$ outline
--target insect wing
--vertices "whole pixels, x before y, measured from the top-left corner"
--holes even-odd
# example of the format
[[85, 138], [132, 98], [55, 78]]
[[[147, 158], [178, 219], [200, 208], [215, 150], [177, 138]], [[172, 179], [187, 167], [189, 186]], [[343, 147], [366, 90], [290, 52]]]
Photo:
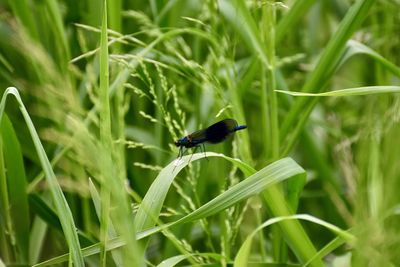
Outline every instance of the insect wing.
[[206, 135], [205, 133], [206, 129], [202, 129], [194, 132], [188, 136], [190, 139], [193, 146], [195, 146], [204, 142], [208, 140], [206, 140]]
[[237, 123], [235, 120], [231, 119], [225, 119], [212, 125], [205, 129], [205, 136], [207, 141], [211, 143], [218, 143], [223, 141], [230, 135], [234, 132], [236, 127], [237, 127]]

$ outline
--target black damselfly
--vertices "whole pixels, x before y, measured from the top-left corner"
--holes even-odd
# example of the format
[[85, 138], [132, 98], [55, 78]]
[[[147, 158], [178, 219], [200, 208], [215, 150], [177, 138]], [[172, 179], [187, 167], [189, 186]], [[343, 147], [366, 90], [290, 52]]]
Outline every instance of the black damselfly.
[[241, 130], [248, 127], [245, 125], [238, 125], [235, 119], [224, 119], [206, 128], [192, 133], [176, 141], [175, 145], [180, 148], [179, 150], [178, 159], [182, 157], [184, 153], [184, 148], [194, 148], [193, 155], [199, 146], [203, 148], [204, 154], [205, 152], [204, 143], [209, 143], [214, 144], [219, 143], [225, 140], [236, 131]]

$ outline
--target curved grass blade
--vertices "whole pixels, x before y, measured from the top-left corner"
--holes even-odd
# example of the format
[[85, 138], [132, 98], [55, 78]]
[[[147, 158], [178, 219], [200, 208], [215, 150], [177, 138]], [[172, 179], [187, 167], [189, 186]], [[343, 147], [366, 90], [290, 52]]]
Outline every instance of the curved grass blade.
[[331, 97], [352, 96], [356, 96], [376, 94], [391, 93], [400, 93], [400, 86], [368, 86], [366, 87], [362, 87], [350, 88], [332, 91], [320, 93], [316, 93], [296, 92], [290, 91], [276, 90], [276, 92], [282, 93], [294, 96], [302, 96], [321, 97], [325, 97], [329, 96]]
[[[358, 28], [367, 16], [370, 9], [376, 1], [374, 0], [358, 0], [349, 10], [344, 18], [341, 22], [335, 34], [326, 47], [313, 71], [303, 87], [301, 91], [314, 93], [322, 90], [327, 81], [332, 77], [336, 70], [345, 50], [346, 43], [352, 35]], [[283, 155], [286, 155], [291, 150], [310, 114], [313, 108], [317, 103], [317, 99], [297, 99], [290, 110], [283, 122], [280, 133], [281, 135], [281, 140], [286, 140], [286, 146], [283, 150]]]
[[345, 243], [346, 241], [346, 240], [339, 236], [335, 238], [321, 249], [308, 261], [302, 266], [304, 267], [309, 266], [313, 261], [322, 259], [322, 258], [326, 256], [334, 250]]
[[[165, 229], [212, 215], [229, 207], [268, 188], [271, 185], [299, 175], [305, 175], [305, 171], [291, 158], [285, 158], [277, 161], [269, 165], [257, 172], [249, 166], [237, 159], [231, 158], [221, 154], [208, 152], [206, 157], [220, 157], [232, 162], [246, 174], [250, 176], [191, 213], [174, 222], [160, 226], [154, 227], [159, 216], [163, 202], [175, 176], [189, 163], [190, 156], [185, 156], [179, 161], [180, 165], [176, 166], [177, 160], [173, 161], [162, 170], [153, 183], [145, 197], [136, 218], [136, 230], [144, 229], [136, 235], [138, 240], [148, 237]], [[63, 262], [68, 259], [68, 254], [60, 256], [35, 265], [35, 267], [53, 265]], [[110, 239], [107, 245], [106, 251], [118, 248], [126, 244], [121, 238]], [[89, 256], [100, 253], [100, 244], [98, 243], [89, 247], [83, 249], [83, 256]], [[193, 154], [191, 161], [195, 161], [204, 157], [203, 153]]]
[[[183, 157], [172, 162], [161, 171], [152, 184], [146, 194], [138, 210], [135, 220], [136, 233], [155, 226], [165, 199], [171, 185], [176, 176], [183, 168], [189, 164], [190, 157], [192, 162], [205, 157], [204, 153], [196, 153], [198, 154], [188, 155]], [[222, 157], [232, 162], [246, 174], [244, 175], [249, 175], [255, 172], [251, 167], [237, 159], [230, 158], [222, 154], [208, 152], [206, 157]], [[176, 165], [180, 163], [177, 167]]]
[[338, 68], [344, 64], [347, 60], [353, 56], [360, 54], [366, 55], [372, 58], [381, 64], [389, 71], [398, 77], [400, 77], [400, 67], [397, 66], [372, 49], [364, 44], [354, 40], [349, 40], [346, 46], [346, 50], [338, 65]]
[[254, 230], [246, 239], [243, 243], [238, 252], [235, 258], [234, 266], [243, 267], [247, 266], [250, 254], [251, 244], [252, 246], [253, 237], [260, 231], [266, 227], [281, 221], [292, 220], [299, 220], [297, 219], [309, 221], [320, 225], [330, 230], [345, 240], [349, 242], [355, 242], [355, 237], [351, 234], [343, 230], [332, 224], [326, 222], [313, 216], [305, 214], [298, 214], [300, 215], [286, 216], [278, 217], [270, 219], [265, 222]]
[[197, 254], [180, 255], [174, 256], [165, 260], [164, 260], [159, 264], [155, 267], [172, 267], [176, 265], [189, 257], [197, 256], [215, 258], [213, 259], [219, 260], [223, 258], [220, 254], [212, 253], [195, 253]]
[[[229, 189], [184, 217], [174, 222], [137, 233], [137, 238], [140, 239], [173, 226], [193, 221], [210, 216], [227, 208], [241, 201], [261, 192], [272, 185], [298, 175], [305, 175], [305, 171], [291, 158], [284, 158], [267, 166]], [[160, 201], [164, 202], [165, 196], [169, 188], [168, 184], [172, 184], [173, 177], [169, 182], [165, 182], [158, 179], [152, 184], [153, 189], [150, 187], [148, 194], [154, 198], [143, 199], [144, 204], [140, 215], [143, 216], [141, 227], [145, 230], [145, 226], [151, 226], [155, 225], [155, 220], [158, 216], [161, 210]], [[197, 160], [205, 155], [195, 154]], [[148, 212], [150, 208], [154, 208], [157, 212]], [[222, 156], [221, 154], [212, 153], [212, 156]], [[170, 163], [165, 169], [173, 168]], [[223, 157], [229, 160], [235, 160], [225, 156]], [[168, 179], [168, 175], [164, 178]], [[169, 176], [175, 176], [173, 174]]]
[[17, 89], [13, 87], [8, 87], [4, 93], [0, 105], [0, 123], [3, 115], [6, 102], [8, 95], [13, 95], [16, 99], [19, 105], [19, 107], [24, 118], [33, 141], [41, 164], [44, 171], [46, 180], [48, 184], [57, 213], [60, 220], [65, 237], [68, 244], [73, 262], [75, 266], [84, 266], [84, 263], [79, 241], [71, 211], [59, 185], [53, 170], [42, 145], [40, 139], [31, 119], [22, 101]]

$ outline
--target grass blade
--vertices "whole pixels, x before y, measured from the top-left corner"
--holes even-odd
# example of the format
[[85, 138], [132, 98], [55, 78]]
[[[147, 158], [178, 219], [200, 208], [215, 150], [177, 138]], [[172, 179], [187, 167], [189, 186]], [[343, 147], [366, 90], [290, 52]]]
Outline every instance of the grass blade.
[[[350, 37], [359, 27], [366, 17], [375, 0], [358, 0], [350, 9], [340, 24], [335, 36], [331, 39], [326, 48], [323, 52], [314, 70], [301, 91], [311, 93], [322, 90], [327, 80], [329, 80], [335, 71], [342, 55], [346, 44]], [[294, 104], [287, 115], [282, 125], [281, 132], [281, 139], [287, 139], [286, 146], [283, 151], [283, 154], [287, 154], [292, 147], [313, 108], [316, 104], [318, 100], [299, 99]]]
[[[208, 152], [206, 157], [221, 157], [237, 165], [246, 175], [253, 172], [248, 178], [237, 184], [189, 214], [174, 222], [156, 227], [153, 227], [156, 223], [159, 214], [169, 188], [174, 178], [188, 163], [190, 156], [183, 157], [183, 162], [178, 166], [174, 166], [175, 160], [164, 168], [156, 178], [142, 202], [136, 217], [137, 226], [137, 239], [143, 239], [170, 227], [193, 221], [210, 216], [223, 210], [243, 200], [261, 192], [272, 185], [290, 178], [305, 175], [304, 171], [295, 161], [290, 158], [285, 158], [277, 161], [269, 165], [257, 172], [239, 160], [228, 157], [222, 154]], [[63, 262], [68, 258], [67, 254], [60, 256], [35, 265], [37, 267], [50, 265]], [[94, 255], [100, 252], [100, 243], [83, 249], [83, 254], [86, 256]], [[114, 238], [108, 243], [107, 250], [111, 250], [125, 245], [125, 242], [119, 238]], [[192, 161], [200, 159], [204, 157], [203, 153], [193, 154]]]
[[351, 57], [359, 54], [363, 54], [369, 56], [381, 64], [388, 70], [398, 77], [400, 77], [400, 67], [397, 66], [372, 49], [364, 44], [354, 40], [349, 40], [347, 44], [346, 51], [344, 55], [340, 61], [338, 65], [338, 68], [346, 62]]
[[110, 205], [110, 197], [111, 193], [108, 185], [112, 175], [110, 163], [111, 161], [112, 146], [111, 127], [109, 90], [109, 82], [108, 45], [107, 22], [107, 4], [105, 0], [102, 7], [103, 11], [100, 41], [100, 71], [99, 76], [100, 80], [99, 91], [99, 101], [100, 105], [99, 110], [99, 119], [100, 141], [104, 149], [105, 155], [109, 155], [102, 157], [101, 171], [103, 174], [103, 183], [101, 187], [101, 205], [100, 228], [100, 233], [102, 245], [102, 250], [100, 254], [100, 260], [103, 264], [103, 267], [105, 267], [107, 262], [105, 249], [107, 245], [108, 237]]
[[286, 35], [288, 31], [289, 30], [293, 27], [295, 27], [295, 25], [300, 19], [308, 10], [313, 4], [314, 4], [315, 0], [296, 0], [298, 1], [294, 1], [292, 8], [291, 6], [288, 13], [284, 15], [284, 16], [279, 22], [277, 26], [276, 33], [276, 43], [279, 44], [283, 39]]
[[[101, 159], [102, 160], [100, 169], [102, 173], [101, 196], [101, 236], [103, 243], [101, 259], [103, 266], [106, 266], [106, 250], [110, 225], [109, 219], [110, 213], [110, 203], [117, 205], [115, 211], [112, 217], [114, 220], [114, 226], [117, 233], [129, 233], [134, 227], [130, 204], [127, 193], [124, 189], [121, 193], [121, 188], [125, 188], [125, 177], [119, 176], [120, 173], [114, 165], [114, 159], [117, 158], [114, 149], [111, 130], [112, 130], [111, 120], [110, 103], [109, 72], [109, 62], [107, 20], [107, 1], [103, 1], [103, 13], [100, 42], [100, 90], [99, 94], [100, 106], [99, 110], [100, 126], [100, 140], [103, 151]], [[127, 244], [122, 253], [123, 259], [125, 265], [131, 264], [135, 266], [143, 266], [143, 257], [138, 256], [139, 252], [134, 234], [126, 234], [124, 237]]]
[[[150, 229], [150, 230], [138, 233], [138, 238], [142, 238], [168, 227], [189, 222], [210, 216], [251, 196], [261, 192], [270, 186], [289, 178], [304, 175], [304, 170], [290, 158], [285, 158], [275, 162], [260, 170], [238, 184], [232, 187], [223, 193], [186, 216], [172, 223], [162, 226]], [[161, 207], [159, 202], [163, 202], [168, 188], [171, 183], [173, 178], [166, 182], [158, 177], [153, 184], [148, 193], [153, 198], [144, 199], [141, 205], [143, 205], [141, 215], [144, 217], [142, 226], [148, 226], [155, 225], [155, 221]], [[195, 154], [193, 158], [198, 159], [204, 156], [200, 154]], [[169, 164], [165, 169], [171, 169], [173, 164]], [[156, 209], [157, 212], [146, 213], [146, 211], [151, 211]], [[218, 156], [220, 155], [212, 153], [211, 156]], [[167, 176], [166, 174], [165, 179], [174, 175]], [[154, 185], [159, 184], [159, 186]]]
[[216, 260], [219, 260], [223, 257], [219, 254], [211, 253], [195, 253], [197, 254], [181, 255], [174, 256], [165, 260], [164, 260], [159, 264], [155, 267], [172, 267], [176, 265], [180, 262], [188, 258], [189, 257], [199, 257], [197, 256], [203, 257], [207, 257], [212, 258]]
[[28, 31], [30, 35], [34, 40], [38, 40], [39, 38], [37, 27], [33, 14], [34, 14], [31, 10], [28, 0], [23, 0], [17, 1], [9, 0], [8, 2], [12, 10], [15, 15], [24, 26], [27, 31]]
[[246, 45], [250, 48], [254, 55], [259, 56], [266, 68], [269, 68], [269, 63], [265, 48], [261, 40], [257, 26], [243, 0], [220, 0], [218, 1], [220, 8], [222, 14], [239, 34], [242, 38]]
[[327, 96], [331, 97], [354, 96], [358, 96], [375, 94], [394, 93], [399, 93], [400, 91], [400, 86], [368, 86], [366, 87], [360, 87], [343, 89], [320, 93], [316, 93], [296, 92], [290, 91], [276, 90], [277, 92], [289, 95], [296, 96], [301, 96], [322, 97], [327, 97]]
[[84, 263], [79, 241], [71, 211], [59, 185], [56, 177], [39, 138], [32, 121], [24, 105], [16, 88], [10, 86], [4, 93], [0, 105], [0, 123], [3, 115], [7, 97], [9, 95], [13, 95], [16, 99], [19, 105], [19, 107], [24, 118], [32, 138], [41, 164], [44, 171], [46, 180], [49, 186], [53, 201], [64, 232], [64, 234], [70, 249], [72, 259], [75, 266], [84, 266]]
[[304, 220], [309, 221], [322, 226], [330, 230], [345, 240], [353, 244], [355, 240], [354, 236], [332, 224], [326, 222], [315, 217], [305, 214], [301, 214], [297, 215], [280, 217], [273, 218], [268, 220], [262, 224], [250, 234], [248, 236], [240, 248], [237, 254], [234, 262], [234, 266], [243, 267], [247, 266], [251, 247], [254, 236], [260, 231], [266, 227], [271, 225], [282, 221], [293, 220]]

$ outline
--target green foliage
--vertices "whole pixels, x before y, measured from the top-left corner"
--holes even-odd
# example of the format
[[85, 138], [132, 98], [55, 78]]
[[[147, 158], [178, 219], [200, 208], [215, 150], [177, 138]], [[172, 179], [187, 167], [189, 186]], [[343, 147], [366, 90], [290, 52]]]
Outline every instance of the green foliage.
[[[392, 1], [356, 0], [321, 1], [301, 0], [290, 2], [227, 0], [190, 1], [49, 1], [11, 1], [0, 1], [0, 89], [3, 94], [0, 107], [0, 265], [71, 266], [279, 266], [396, 266], [400, 259], [399, 205], [400, 169], [398, 152], [400, 131], [400, 69], [399, 2]], [[228, 116], [249, 127], [220, 145], [206, 145], [207, 153], [191, 153], [176, 160], [175, 140]]]

